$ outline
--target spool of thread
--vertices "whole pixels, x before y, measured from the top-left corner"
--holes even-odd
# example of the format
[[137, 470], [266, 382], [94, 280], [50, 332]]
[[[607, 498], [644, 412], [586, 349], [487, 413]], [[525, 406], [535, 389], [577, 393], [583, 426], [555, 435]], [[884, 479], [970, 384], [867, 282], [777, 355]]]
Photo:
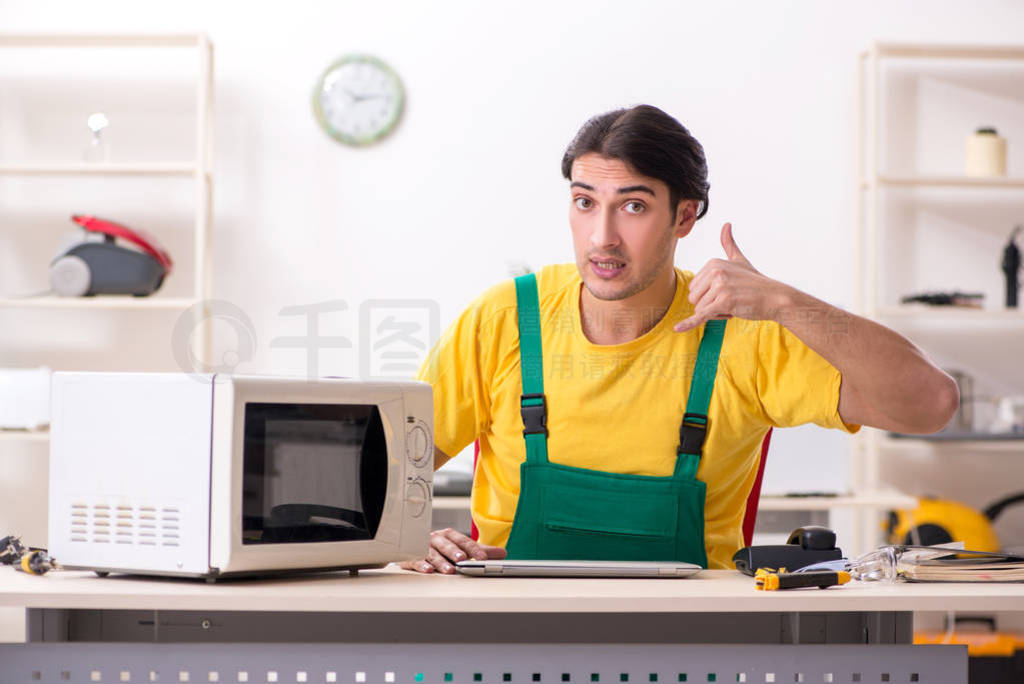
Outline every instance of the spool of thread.
[[966, 143], [966, 175], [970, 177], [997, 177], [1006, 175], [1006, 140], [998, 135], [994, 127], [978, 128], [975, 133], [968, 137]]

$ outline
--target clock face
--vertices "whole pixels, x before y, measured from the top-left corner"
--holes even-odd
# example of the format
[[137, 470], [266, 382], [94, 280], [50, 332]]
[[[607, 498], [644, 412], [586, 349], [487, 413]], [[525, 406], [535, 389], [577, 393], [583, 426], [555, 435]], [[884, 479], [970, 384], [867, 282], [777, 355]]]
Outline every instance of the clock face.
[[396, 125], [402, 112], [404, 100], [403, 87], [396, 73], [379, 59], [364, 55], [350, 55], [338, 60], [326, 70], [317, 85], [313, 99], [314, 111], [321, 126], [328, 134], [340, 142], [351, 145], [366, 145], [377, 141], [389, 133]]

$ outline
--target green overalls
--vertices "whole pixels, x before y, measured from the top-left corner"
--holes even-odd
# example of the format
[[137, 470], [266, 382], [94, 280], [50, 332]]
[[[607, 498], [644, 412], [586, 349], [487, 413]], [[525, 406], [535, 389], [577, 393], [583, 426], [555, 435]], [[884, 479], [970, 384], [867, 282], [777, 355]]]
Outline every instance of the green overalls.
[[550, 463], [547, 454], [546, 403], [543, 391], [543, 371], [538, 294], [534, 273], [515, 278], [517, 297], [522, 385], [521, 407], [527, 456], [520, 469], [520, 493], [513, 525], [506, 548], [510, 559], [524, 559], [685, 561], [707, 567], [704, 534], [705, 483], [695, 479], [707, 430], [707, 412], [714, 383], [726, 320], [708, 320], [702, 337], [682, 425], [674, 475], [663, 477], [612, 473]]

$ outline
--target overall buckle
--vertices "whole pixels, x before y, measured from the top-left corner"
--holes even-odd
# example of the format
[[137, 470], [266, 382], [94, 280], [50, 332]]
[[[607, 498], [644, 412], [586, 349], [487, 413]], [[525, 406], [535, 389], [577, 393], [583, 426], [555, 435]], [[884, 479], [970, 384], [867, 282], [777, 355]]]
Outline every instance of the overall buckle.
[[685, 413], [679, 432], [680, 442], [677, 453], [682, 454], [701, 454], [702, 447], [706, 437], [708, 420], [707, 416], [703, 414], [693, 413]]
[[521, 395], [521, 414], [524, 426], [523, 435], [535, 434], [548, 434], [546, 427], [546, 400], [543, 393], [532, 393]]

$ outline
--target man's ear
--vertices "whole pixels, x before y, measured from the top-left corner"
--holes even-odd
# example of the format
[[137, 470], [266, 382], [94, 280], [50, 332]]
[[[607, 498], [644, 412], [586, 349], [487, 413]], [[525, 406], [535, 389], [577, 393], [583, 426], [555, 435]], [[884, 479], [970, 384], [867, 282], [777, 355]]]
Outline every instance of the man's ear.
[[699, 205], [698, 200], [688, 199], [683, 199], [678, 202], [675, 213], [674, 230], [674, 235], [679, 238], [685, 237], [692, 229], [696, 221], [697, 212]]

